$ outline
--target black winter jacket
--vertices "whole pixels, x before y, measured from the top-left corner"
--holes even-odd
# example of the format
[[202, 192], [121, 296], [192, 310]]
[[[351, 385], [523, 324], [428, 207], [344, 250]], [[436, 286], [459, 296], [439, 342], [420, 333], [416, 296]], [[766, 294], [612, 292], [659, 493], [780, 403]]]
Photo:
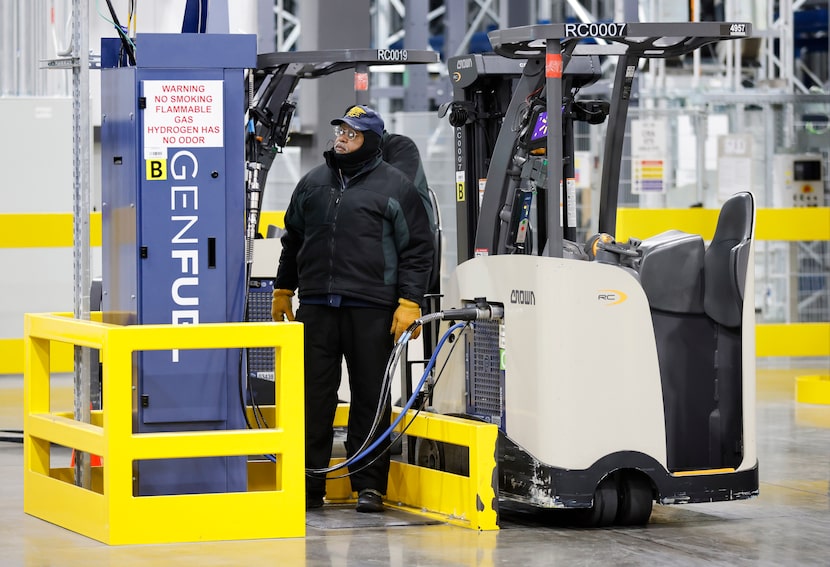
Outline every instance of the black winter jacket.
[[282, 249], [275, 287], [282, 289], [299, 289], [298, 297], [332, 294], [392, 307], [396, 306], [399, 297], [421, 304], [433, 262], [434, 248], [428, 219], [415, 186], [400, 171], [378, 158], [344, 183], [331, 158], [331, 152], [325, 152], [326, 164], [314, 168], [301, 178], [294, 191], [285, 214], [285, 233], [282, 237]]
[[437, 229], [433, 205], [429, 193], [429, 188], [419, 151], [414, 141], [409, 137], [384, 131], [382, 139], [382, 156], [384, 161], [394, 166], [405, 174], [414, 184], [426, 209], [432, 232]]

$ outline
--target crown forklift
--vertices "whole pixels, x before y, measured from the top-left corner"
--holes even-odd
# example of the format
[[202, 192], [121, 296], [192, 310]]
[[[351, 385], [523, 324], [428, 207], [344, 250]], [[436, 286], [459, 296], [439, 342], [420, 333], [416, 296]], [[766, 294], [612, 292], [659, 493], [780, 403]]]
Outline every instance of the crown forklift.
[[[648, 523], [654, 502], [671, 504], [747, 499], [759, 493], [755, 434], [754, 213], [753, 195], [740, 192], [723, 203], [713, 240], [708, 246], [700, 235], [674, 230], [644, 240], [618, 243], [614, 239], [623, 142], [632, 84], [642, 59], [677, 57], [714, 42], [751, 36], [750, 23], [590, 23], [590, 24], [546, 24], [491, 31], [489, 37], [496, 54], [522, 62], [521, 76], [510, 78], [510, 103], [498, 113], [476, 105], [495, 98], [476, 91], [490, 80], [491, 95], [504, 94], [492, 79], [463, 79], [461, 70], [481, 67], [480, 60], [450, 60], [459, 70], [450, 122], [455, 126], [458, 215], [465, 220], [466, 234], [459, 230], [459, 265], [448, 284], [444, 306], [463, 308], [492, 306], [478, 311], [491, 315], [475, 321], [459, 337], [460, 346], [446, 356], [446, 368], [428, 395], [435, 411], [498, 424], [498, 495], [501, 503], [517, 503], [539, 509], [572, 509], [580, 524], [588, 526], [637, 525]], [[573, 183], [573, 128], [576, 120], [596, 124], [608, 120], [601, 176], [598, 233], [584, 245], [576, 242], [575, 184]], [[599, 61], [614, 56], [617, 64], [609, 101], [578, 99], [579, 88], [600, 78]], [[444, 443], [428, 461], [437, 468], [463, 474], [463, 455], [459, 447]], [[497, 120], [497, 137], [485, 136]], [[481, 196], [469, 186], [484, 185]]]

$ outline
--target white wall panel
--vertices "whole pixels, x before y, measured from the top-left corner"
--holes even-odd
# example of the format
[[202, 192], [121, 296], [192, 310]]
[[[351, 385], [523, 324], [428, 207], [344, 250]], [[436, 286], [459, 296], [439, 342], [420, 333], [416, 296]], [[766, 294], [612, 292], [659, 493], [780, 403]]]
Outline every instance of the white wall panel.
[[0, 136], [0, 188], [0, 212], [6, 213], [39, 212], [71, 212], [73, 195], [72, 99], [65, 98], [0, 97], [0, 122], [3, 126]]

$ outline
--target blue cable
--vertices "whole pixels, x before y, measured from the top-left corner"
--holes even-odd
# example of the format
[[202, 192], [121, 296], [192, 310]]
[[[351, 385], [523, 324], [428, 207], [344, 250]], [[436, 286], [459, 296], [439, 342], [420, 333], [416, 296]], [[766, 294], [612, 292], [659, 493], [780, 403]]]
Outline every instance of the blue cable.
[[[346, 461], [339, 464], [334, 470], [345, 467], [362, 459], [378, 446], [380, 442], [389, 437], [414, 403], [424, 384], [436, 362], [438, 354], [446, 341], [453, 332], [466, 326], [466, 323], [457, 323], [448, 328], [437, 344], [420, 380], [412, 395], [397, 418], [392, 423], [388, 429], [370, 445], [362, 451], [354, 455]], [[402, 335], [398, 342], [398, 346], [408, 341], [412, 333], [407, 329]], [[276, 462], [276, 456], [267, 454], [265, 456], [270, 462]]]
[[438, 343], [426, 367], [417, 387], [399, 415], [390, 426], [379, 438], [363, 451], [350, 459], [350, 463], [357, 462], [377, 447], [384, 439], [388, 437], [403, 418], [414, 403], [417, 396], [435, 364], [438, 354], [442, 347], [453, 331], [464, 327], [467, 323], [456, 323], [447, 330]]

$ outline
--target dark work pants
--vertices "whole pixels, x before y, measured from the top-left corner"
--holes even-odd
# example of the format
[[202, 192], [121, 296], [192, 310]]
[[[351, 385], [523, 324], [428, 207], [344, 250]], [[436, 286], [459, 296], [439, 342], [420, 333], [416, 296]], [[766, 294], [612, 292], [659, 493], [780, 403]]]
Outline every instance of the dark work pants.
[[[317, 469], [328, 467], [331, 456], [333, 437], [333, 421], [338, 401], [337, 393], [340, 384], [342, 359], [345, 358], [349, 375], [350, 395], [350, 409], [346, 447], [349, 458], [356, 453], [369, 433], [376, 412], [385, 370], [394, 342], [389, 331], [394, 311], [390, 309], [357, 307], [336, 307], [303, 304], [298, 309], [297, 320], [304, 323], [306, 468]], [[358, 492], [365, 488], [372, 488], [386, 494], [390, 457], [387, 450], [374, 463], [350, 476], [352, 490]], [[306, 475], [307, 496], [313, 498], [325, 495], [325, 478], [321, 475]], [[386, 449], [389, 443], [387, 438], [366, 457], [352, 464], [349, 471], [357, 471]], [[388, 394], [385, 401], [382, 420], [375, 435], [375, 439], [388, 429], [391, 422], [391, 400]]]

